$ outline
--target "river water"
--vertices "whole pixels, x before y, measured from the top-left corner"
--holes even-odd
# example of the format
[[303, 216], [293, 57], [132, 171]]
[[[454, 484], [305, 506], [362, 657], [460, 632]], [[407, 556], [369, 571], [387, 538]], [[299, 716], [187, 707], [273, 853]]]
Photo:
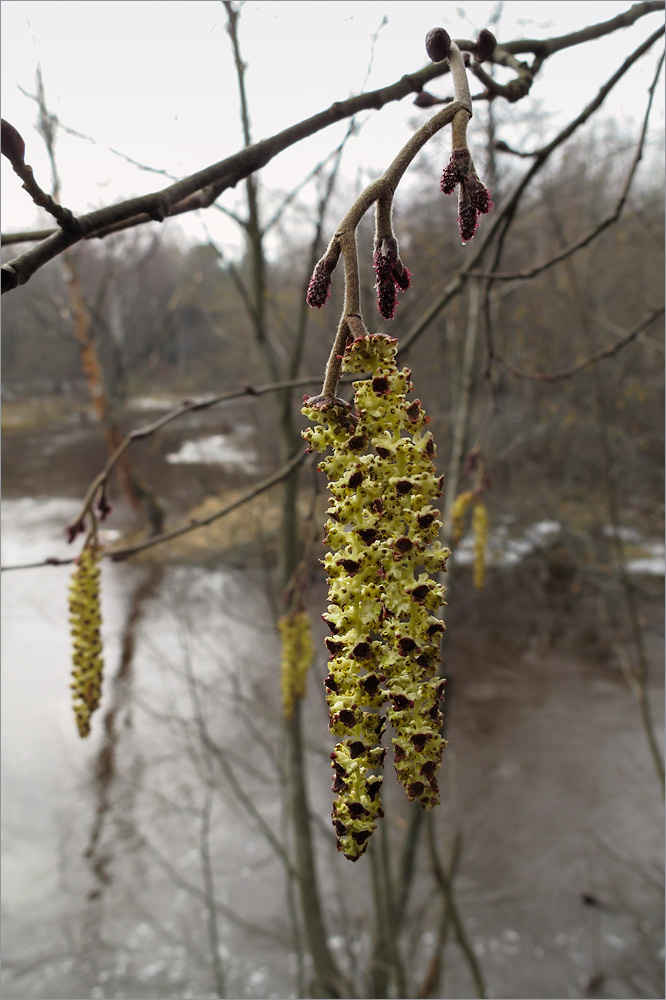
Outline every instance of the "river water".
[[[3, 995], [8, 998], [90, 998], [287, 997], [297, 995], [298, 960], [292, 948], [283, 868], [243, 805], [248, 796], [267, 830], [281, 840], [285, 827], [277, 657], [268, 576], [261, 569], [105, 562], [102, 573], [106, 676], [103, 702], [87, 742], [76, 736], [69, 699], [68, 567], [48, 566], [3, 574], [2, 824], [3, 924]], [[498, 557], [487, 591], [477, 596], [461, 572], [449, 598], [447, 748], [437, 831], [444, 849], [457, 831], [463, 847], [455, 884], [462, 918], [487, 982], [488, 997], [654, 997], [663, 996], [663, 806], [637, 708], [620, 669], [632, 648], [594, 600], [551, 586], [538, 587], [519, 559]], [[104, 454], [93, 429], [8, 436], [3, 458], [3, 566], [69, 554], [62, 530]], [[322, 684], [325, 656], [321, 651], [309, 683], [305, 710], [310, 786], [334, 951], [349, 968], [362, 961], [372, 933], [369, 862], [352, 866], [336, 855], [328, 818], [330, 807], [329, 747]], [[161, 488], [177, 481], [176, 506], [193, 493], [180, 480], [194, 462], [198, 486], [217, 486], [235, 447], [221, 429], [204, 425], [207, 452], [196, 471], [195, 437], [189, 427], [150, 457]], [[402, 938], [413, 984], [422, 979], [436, 939], [439, 905], [424, 856], [415, 875], [413, 930]], [[661, 578], [638, 576], [658, 733], [663, 732], [663, 638]], [[448, 943], [441, 997], [475, 996], [467, 964], [453, 940]], [[409, 813], [388, 774], [385, 782], [389, 841], [400, 841]], [[318, 615], [326, 599], [321, 578], [312, 582], [312, 618], [321, 641]], [[543, 525], [532, 528], [533, 542], [551, 530]], [[220, 957], [217, 985], [211, 949]]]

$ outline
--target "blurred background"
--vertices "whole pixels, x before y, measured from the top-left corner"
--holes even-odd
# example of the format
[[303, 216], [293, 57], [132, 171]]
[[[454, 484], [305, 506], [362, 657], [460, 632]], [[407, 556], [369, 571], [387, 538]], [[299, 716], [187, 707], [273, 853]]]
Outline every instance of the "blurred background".
[[[450, 562], [442, 670], [448, 678], [441, 807], [429, 818], [407, 803], [387, 761], [383, 819], [367, 855], [354, 866], [335, 850], [325, 693], [323, 534], [326, 484], [308, 460], [269, 490], [261, 484], [303, 451], [301, 396], [317, 392], [342, 304], [341, 267], [326, 309], [310, 312], [303, 303], [310, 273], [349, 205], [433, 111], [406, 99], [321, 131], [202, 212], [80, 243], [2, 299], [3, 992], [11, 998], [390, 997], [663, 997], [664, 200], [662, 39], [624, 73], [608, 99], [547, 158], [471, 270], [469, 262], [495, 215], [482, 218], [474, 241], [461, 247], [455, 198], [442, 196], [438, 181], [450, 155], [450, 130], [439, 133], [416, 158], [395, 197], [394, 226], [412, 282], [390, 324], [376, 313], [370, 216], [358, 228], [366, 325], [398, 338], [436, 440]], [[3, 3], [3, 114], [21, 133], [38, 181], [76, 213], [153, 190], [363, 89], [382, 87], [425, 65], [424, 33], [439, 23], [461, 38], [488, 26], [502, 41], [560, 36], [629, 9], [627, 4], [553, 3], [540, 23], [527, 3], [224, 4], [32, 3]], [[500, 214], [544, 150], [664, 18], [656, 3], [633, 26], [551, 57], [524, 100], [477, 101], [468, 137], [476, 166]], [[230, 398], [183, 414], [134, 442], [113, 470], [103, 544], [125, 547], [198, 517], [213, 523], [101, 568], [106, 682], [90, 739], [79, 741], [70, 704], [67, 593], [72, 566], [48, 563], [77, 556], [64, 535], [89, 485], [126, 434], [213, 393]], [[310, 615], [316, 650], [305, 697], [290, 717], [281, 700], [279, 618], [294, 607], [294, 593]], [[50, 228], [3, 158], [3, 263], [32, 244], [14, 234]], [[466, 491], [489, 512], [487, 545], [474, 538], [470, 513], [452, 535], [452, 501]], [[428, 84], [431, 95], [452, 98], [448, 75]], [[250, 110], [244, 134], [239, 109], [241, 90]]]

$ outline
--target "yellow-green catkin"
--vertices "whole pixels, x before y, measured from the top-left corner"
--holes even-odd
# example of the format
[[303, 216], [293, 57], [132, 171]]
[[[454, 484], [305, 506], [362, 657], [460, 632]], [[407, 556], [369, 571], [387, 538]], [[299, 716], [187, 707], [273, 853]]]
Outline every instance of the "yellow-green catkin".
[[380, 745], [387, 718], [392, 726], [395, 769], [408, 797], [430, 810], [439, 800], [436, 776], [445, 743], [439, 732], [442, 722], [440, 707], [445, 681], [437, 675], [440, 641], [445, 625], [435, 614], [444, 601], [445, 589], [430, 574], [444, 572], [449, 551], [440, 545], [438, 511], [432, 504], [441, 494], [442, 479], [437, 477], [433, 462], [435, 447], [420, 401], [405, 398], [412, 388], [409, 370], [395, 367], [397, 340], [378, 334], [356, 339], [344, 353], [343, 370], [372, 373], [370, 378], [355, 383], [354, 409], [340, 400], [306, 399], [303, 412], [314, 424], [303, 433], [312, 450], [331, 452], [318, 465], [327, 474], [331, 496], [325, 538], [330, 550], [323, 561], [329, 578], [329, 608], [323, 616], [333, 634], [325, 640], [331, 656], [326, 682], [331, 731], [340, 738], [332, 754], [334, 802], [333, 821], [340, 850], [353, 861], [361, 856], [382, 812], [380, 796], [385, 749]]
[[82, 738], [89, 736], [91, 716], [100, 704], [103, 669], [101, 628], [99, 548], [93, 544], [87, 544], [79, 556], [69, 587], [69, 610], [73, 651], [72, 693], [75, 716], [79, 734]]
[[466, 513], [474, 498], [474, 491], [467, 491], [459, 494], [455, 499], [451, 511], [452, 539], [453, 543], [457, 544], [462, 537], [464, 528], [464, 521]]
[[482, 589], [485, 581], [486, 561], [486, 555], [488, 540], [488, 512], [485, 504], [477, 502], [473, 508], [472, 519], [474, 542], [474, 586], [478, 589]]
[[277, 624], [282, 643], [281, 662], [281, 685], [283, 709], [286, 718], [292, 718], [296, 702], [305, 696], [307, 674], [314, 657], [314, 649], [309, 617], [305, 611], [297, 611], [281, 618]]

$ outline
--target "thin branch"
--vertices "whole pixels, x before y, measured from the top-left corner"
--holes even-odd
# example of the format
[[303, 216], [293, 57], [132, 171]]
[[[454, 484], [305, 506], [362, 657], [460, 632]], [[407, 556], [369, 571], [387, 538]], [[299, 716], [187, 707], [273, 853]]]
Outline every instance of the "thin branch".
[[[653, 81], [649, 89], [649, 98], [637, 147], [626, 179], [616, 205], [610, 214], [578, 240], [563, 249], [544, 262], [528, 270], [512, 273], [472, 271], [471, 275], [487, 278], [493, 281], [529, 280], [592, 242], [603, 232], [618, 220], [626, 203], [637, 168], [642, 158], [650, 113], [657, 84], [664, 62], [664, 53], [659, 60]], [[534, 156], [539, 154], [531, 153], [517, 155]]]
[[26, 242], [34, 242], [41, 241], [51, 236], [59, 230], [56, 229], [39, 230], [11, 233], [3, 233], [0, 238], [2, 246], [6, 246]]
[[222, 506], [207, 516], [193, 519], [187, 524], [147, 538], [140, 542], [130, 545], [107, 549], [103, 554], [116, 561], [120, 561], [132, 555], [180, 536], [198, 528], [206, 526], [252, 500], [288, 477], [307, 457], [307, 451], [297, 453], [284, 465], [277, 471], [248, 490], [235, 500]]
[[307, 376], [301, 378], [272, 383], [257, 387], [248, 385], [240, 389], [227, 391], [203, 400], [185, 401], [163, 416], [148, 424], [129, 432], [107, 461], [103, 469], [88, 487], [80, 508], [72, 523], [81, 521], [99, 494], [103, 494], [109, 479], [116, 465], [126, 451], [134, 442], [146, 439], [157, 433], [168, 424], [191, 412], [202, 411], [232, 400], [247, 397], [256, 397], [290, 388], [305, 387], [320, 381], [317, 377]]
[[[214, 903], [216, 910], [237, 926], [250, 934], [264, 937], [285, 947], [291, 948], [294, 942], [291, 938], [271, 928], [266, 928], [244, 919], [232, 908], [216, 899]], [[142, 846], [161, 868], [173, 879], [175, 883], [188, 891], [194, 896], [208, 903], [208, 898], [206, 892], [184, 878], [177, 869], [141, 832], [137, 830], [137, 836]]]
[[427, 828], [429, 849], [434, 874], [447, 906], [448, 915], [451, 920], [456, 938], [467, 962], [474, 981], [478, 996], [482, 998], [486, 996], [486, 987], [479, 963], [471, 943], [468, 937], [454, 897], [451, 879], [447, 875], [440, 860], [434, 836], [434, 826], [431, 816], [427, 816]]
[[530, 372], [514, 368], [500, 357], [495, 355], [495, 360], [512, 375], [518, 378], [546, 382], [554, 382], [566, 379], [574, 376], [583, 370], [618, 354], [622, 349], [635, 340], [657, 319], [664, 314], [664, 306], [661, 306], [642, 319], [634, 329], [619, 339], [615, 344], [596, 352], [587, 358], [568, 368], [555, 373], [542, 373]]
[[398, 355], [403, 356], [423, 334], [430, 324], [461, 290], [492, 241], [497, 237], [501, 249], [521, 199], [533, 178], [556, 150], [597, 111], [613, 88], [639, 58], [665, 33], [663, 27], [657, 30], [634, 51], [600, 89], [594, 99], [545, 146], [535, 154], [533, 163], [520, 180], [502, 208], [490, 217], [490, 223], [474, 247], [468, 260], [438, 298], [401, 339]]
[[545, 40], [535, 39], [522, 39], [502, 44], [501, 48], [505, 51], [515, 55], [527, 53], [531, 53], [539, 57], [541, 61], [554, 53], [570, 47], [594, 40], [631, 25], [644, 16], [653, 12], [664, 10], [665, 5], [664, 0], [648, 0], [648, 2], [636, 3], [628, 10], [608, 20], [594, 25], [590, 25], [580, 30]]
[[[471, 102], [468, 89], [463, 100], [457, 100], [437, 113], [416, 132], [400, 151], [383, 175], [366, 187], [350, 208], [338, 226], [331, 245], [335, 242], [339, 245], [344, 258], [345, 274], [345, 299], [341, 318], [327, 365], [321, 395], [328, 399], [334, 398], [341, 373], [342, 356], [349, 334], [356, 334], [356, 327], [362, 327], [358, 332], [362, 333], [364, 329], [361, 313], [358, 259], [356, 245], [356, 230], [363, 216], [375, 202], [383, 201], [390, 205], [394, 193], [402, 177], [416, 155], [427, 142], [446, 125], [451, 124], [459, 113], [471, 114]], [[452, 65], [463, 64], [458, 49], [452, 44]], [[463, 66], [462, 70], [466, 82], [466, 75]], [[455, 60], [454, 50], [459, 54]]]
[[[78, 221], [70, 210], [59, 204], [57, 197], [53, 197], [44, 191], [36, 180], [32, 167], [25, 163], [23, 142], [18, 132], [7, 122], [3, 118], [2, 123], [2, 140], [3, 152], [10, 160], [13, 169], [23, 183], [23, 187], [30, 196], [35, 205], [43, 209], [55, 218], [61, 229], [54, 232], [65, 231], [76, 236], [79, 232], [79, 226]], [[42, 124], [40, 131], [45, 142], [52, 162], [53, 158], [52, 132], [44, 129], [43, 124], [44, 114], [42, 114]], [[11, 136], [11, 141], [7, 141], [7, 135]]]
[[[173, 539], [196, 529], [207, 525], [244, 505], [285, 479], [309, 456], [304, 450], [296, 454], [276, 472], [255, 485], [233, 501], [224, 505], [205, 517], [192, 519], [188, 524], [179, 526], [131, 545], [112, 547], [103, 550], [101, 556], [120, 561], [139, 552]], [[72, 565], [77, 557], [64, 558], [50, 557], [40, 562], [13, 565], [0, 567], [2, 572], [51, 566]]]
[[432, 63], [417, 72], [403, 75], [400, 80], [383, 88], [334, 103], [327, 109], [268, 138], [260, 141], [161, 190], [127, 200], [80, 216], [78, 233], [55, 232], [34, 247], [2, 266], [2, 293], [26, 283], [36, 271], [80, 239], [118, 231], [118, 224], [123, 228], [153, 221], [162, 221], [167, 217], [208, 206], [225, 190], [259, 170], [285, 149], [335, 123], [364, 110], [382, 108], [385, 104], [399, 100], [411, 93], [419, 92], [428, 81], [442, 74], [442, 65]]

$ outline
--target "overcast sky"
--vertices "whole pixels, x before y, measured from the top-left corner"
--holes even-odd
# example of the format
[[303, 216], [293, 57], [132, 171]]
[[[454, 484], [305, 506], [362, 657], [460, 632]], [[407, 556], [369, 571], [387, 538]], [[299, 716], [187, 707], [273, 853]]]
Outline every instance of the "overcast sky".
[[[48, 102], [66, 126], [95, 138], [95, 144], [60, 133], [57, 149], [64, 204], [77, 213], [164, 186], [168, 181], [140, 171], [105, 151], [107, 146], [180, 177], [223, 158], [241, 147], [236, 85], [224, 10], [218, 0], [94, 0], [2, 0], [2, 114], [24, 135], [27, 159], [44, 188], [50, 181], [41, 141], [34, 130], [36, 106], [20, 89], [35, 94], [35, 67], [41, 63]], [[270, 0], [260, 3], [248, 0], [241, 14], [241, 44], [248, 67], [247, 80], [254, 138], [263, 138], [361, 89], [365, 82], [374, 34], [387, 17], [378, 35], [366, 90], [383, 86], [425, 65], [424, 36], [429, 27], [444, 25], [454, 37], [468, 36], [485, 25], [496, 3], [383, 0]], [[620, 63], [664, 17], [659, 12], [612, 36], [552, 57], [527, 101], [550, 112], [543, 124], [544, 138], [576, 114]], [[630, 2], [507, 2], [497, 34], [501, 40], [566, 33], [630, 8]], [[428, 112], [416, 111], [409, 98], [372, 116], [345, 156], [347, 176], [385, 166]], [[264, 184], [287, 189], [338, 142], [345, 125], [340, 123], [286, 152], [264, 171]], [[656, 45], [623, 83], [605, 112], [636, 136], [658, 55]], [[2, 161], [2, 230], [26, 229], [36, 224], [37, 214], [4, 157]], [[231, 248], [236, 235], [217, 212], [201, 213], [216, 237]], [[203, 235], [202, 223], [193, 218], [176, 224], [193, 235]], [[656, 134], [664, 129], [663, 98], [652, 118]], [[439, 140], [445, 162], [448, 137]], [[230, 192], [225, 197], [231, 206], [237, 194]]]

